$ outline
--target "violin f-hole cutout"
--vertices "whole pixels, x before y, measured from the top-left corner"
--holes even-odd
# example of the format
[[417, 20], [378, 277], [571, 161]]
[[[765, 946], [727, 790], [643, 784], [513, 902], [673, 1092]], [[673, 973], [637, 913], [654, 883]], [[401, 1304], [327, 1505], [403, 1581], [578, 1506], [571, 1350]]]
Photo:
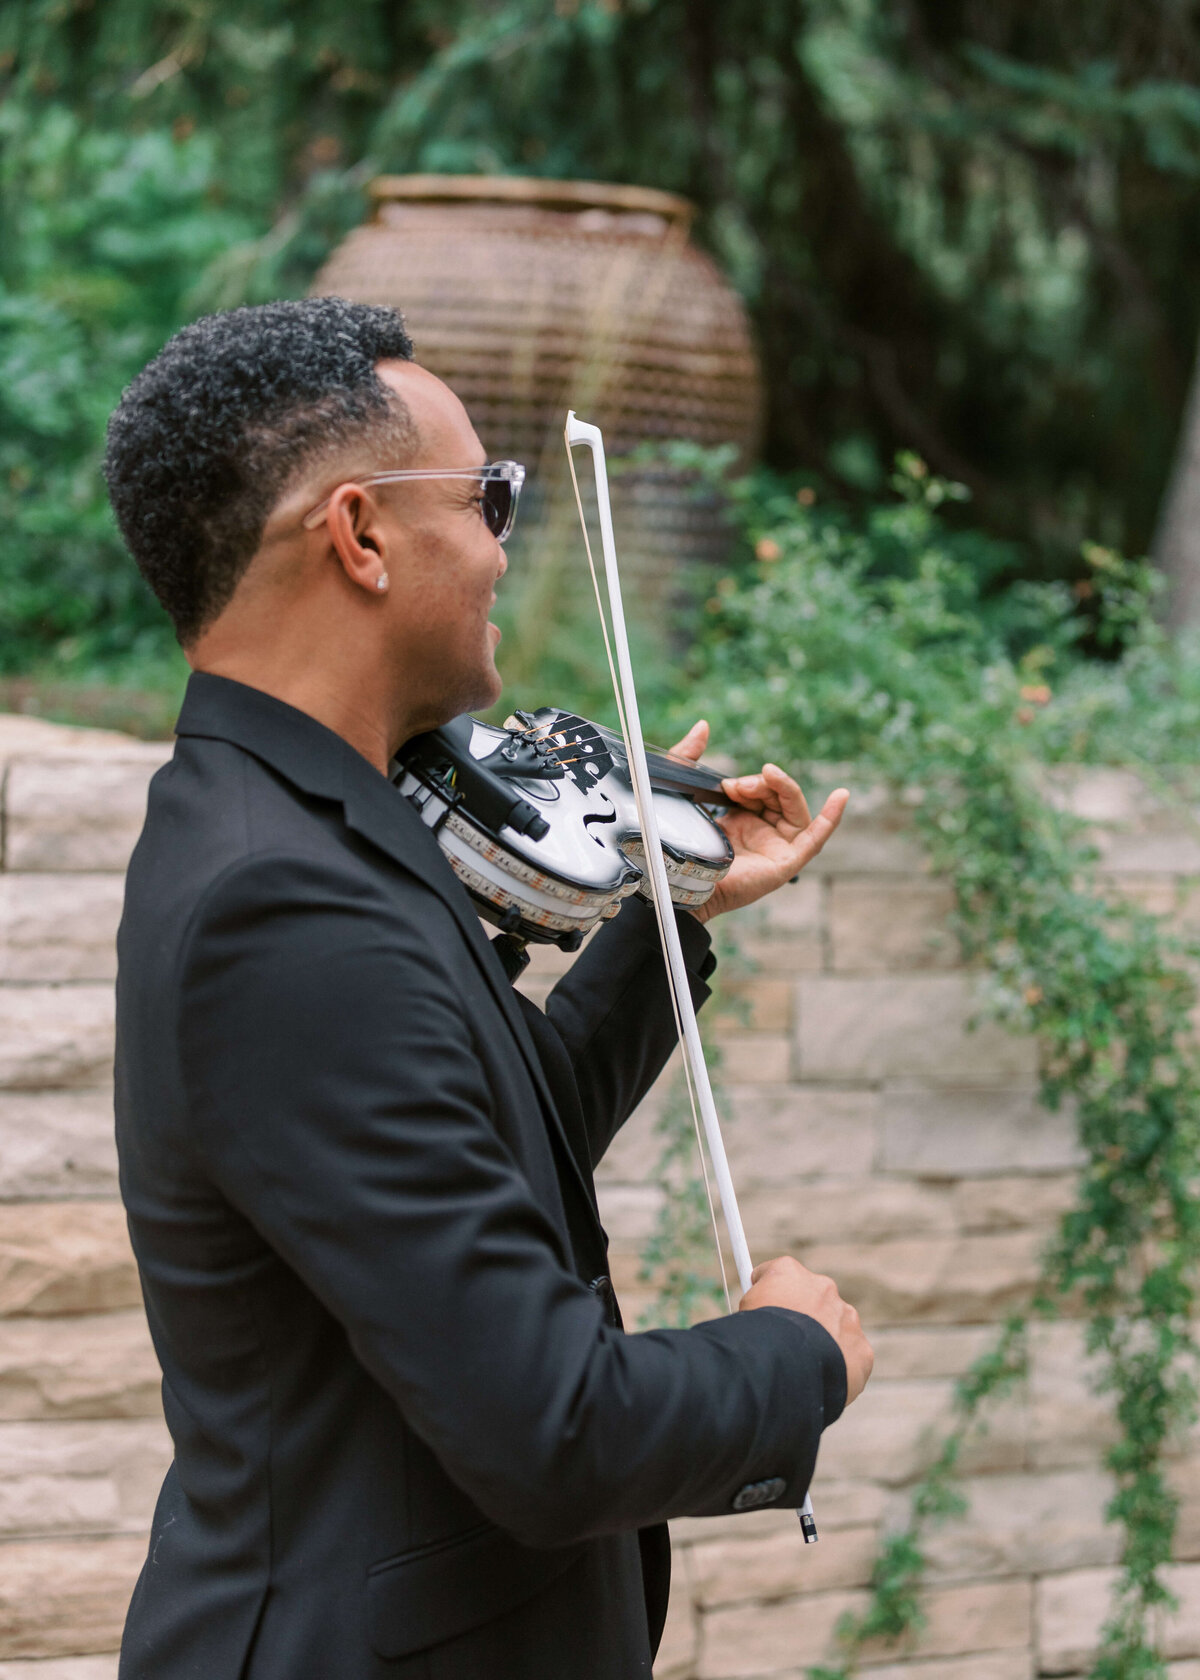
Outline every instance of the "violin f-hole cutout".
[[600, 835], [590, 833], [593, 827], [607, 827], [617, 822], [617, 811], [610, 801], [605, 800], [609, 809], [585, 814], [582, 820], [584, 829], [597, 846], [604, 847], [607, 843], [606, 839]]

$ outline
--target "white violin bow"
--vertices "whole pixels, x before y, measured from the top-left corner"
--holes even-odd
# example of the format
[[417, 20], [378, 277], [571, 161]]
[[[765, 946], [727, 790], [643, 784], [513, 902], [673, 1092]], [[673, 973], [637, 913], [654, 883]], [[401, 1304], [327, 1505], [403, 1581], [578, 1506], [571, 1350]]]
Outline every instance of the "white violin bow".
[[[742, 1294], [750, 1289], [753, 1268], [718, 1118], [670, 894], [634, 682], [614, 539], [604, 445], [600, 428], [579, 420], [571, 410], [566, 420], [565, 441], [598, 604], [642, 836], [655, 913], [668, 970], [672, 1000], [681, 1046], [690, 1100], [701, 1119]], [[611, 644], [571, 451], [578, 444], [587, 445], [593, 456], [608, 608], [612, 626]], [[819, 1539], [811, 1500], [807, 1495], [798, 1513], [806, 1544]]]

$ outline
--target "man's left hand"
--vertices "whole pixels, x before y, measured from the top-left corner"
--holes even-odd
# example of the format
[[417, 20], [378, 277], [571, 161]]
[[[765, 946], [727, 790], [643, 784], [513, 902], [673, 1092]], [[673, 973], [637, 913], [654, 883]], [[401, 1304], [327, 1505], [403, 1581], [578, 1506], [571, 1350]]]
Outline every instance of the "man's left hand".
[[[799, 785], [779, 767], [768, 762], [758, 774], [728, 778], [721, 783], [727, 795], [738, 803], [718, 820], [735, 851], [732, 865], [707, 902], [691, 911], [702, 922], [726, 911], [752, 904], [794, 877], [818, 854], [839, 823], [849, 798], [849, 791], [841, 787], [830, 794], [819, 814], [813, 819]], [[702, 756], [709, 739], [709, 725], [701, 719], [671, 751], [672, 755], [695, 761]]]

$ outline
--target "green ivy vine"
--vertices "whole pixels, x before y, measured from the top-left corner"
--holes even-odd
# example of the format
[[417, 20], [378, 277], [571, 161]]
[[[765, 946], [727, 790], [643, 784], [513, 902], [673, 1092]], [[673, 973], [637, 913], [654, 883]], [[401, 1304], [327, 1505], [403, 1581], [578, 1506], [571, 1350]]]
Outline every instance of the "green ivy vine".
[[[967, 956], [984, 959], [996, 986], [996, 1005], [1018, 1029], [1036, 1032], [1043, 1051], [1042, 1100], [1049, 1108], [1073, 1099], [1085, 1156], [1076, 1203], [1063, 1218], [1046, 1260], [1032, 1310], [1051, 1316], [1066, 1296], [1079, 1294], [1087, 1316], [1087, 1348], [1100, 1356], [1103, 1387], [1112, 1394], [1120, 1436], [1105, 1456], [1116, 1486], [1106, 1514], [1123, 1529], [1121, 1578], [1092, 1673], [1094, 1680], [1161, 1680], [1166, 1671], [1157, 1641], [1156, 1613], [1172, 1602], [1160, 1572], [1170, 1558], [1177, 1504], [1164, 1476], [1164, 1451], [1195, 1413], [1193, 1312], [1200, 1233], [1196, 1212], [1200, 1080], [1190, 1015], [1195, 987], [1181, 964], [1182, 950], [1151, 915], [1086, 886], [1087, 855], [1067, 818], [1048, 808], [1026, 766], [1006, 759], [993, 742], [959, 743], [960, 772], [917, 809], [933, 865], [955, 882], [958, 926]], [[962, 1509], [951, 1480], [961, 1442], [978, 1423], [982, 1406], [1023, 1373], [1025, 1320], [1015, 1319], [957, 1387], [955, 1427], [913, 1493], [908, 1526], [885, 1540], [876, 1563], [869, 1606], [839, 1629], [840, 1665], [811, 1670], [811, 1680], [848, 1680], [858, 1651], [871, 1639], [901, 1640], [920, 1626], [919, 1586], [926, 1568], [921, 1536]]]
[[[1189, 945], [1137, 903], [1105, 886], [1095, 853], [1062, 793], [1073, 763], [1132, 767], [1163, 796], [1187, 793], [1200, 753], [1200, 699], [1194, 658], [1165, 641], [1151, 612], [1157, 582], [1149, 568], [1090, 545], [1077, 584], [992, 586], [1005, 567], [1001, 547], [946, 517], [965, 492], [930, 477], [916, 457], [899, 459], [895, 500], [855, 522], [761, 483], [740, 487], [741, 510], [756, 557], [720, 581], [707, 605], [688, 690], [704, 696], [717, 743], [749, 762], [852, 763], [857, 784], [884, 782], [909, 809], [934, 871], [952, 881], [963, 956], [987, 977], [989, 1009], [1041, 1044], [1043, 1104], [1074, 1107], [1084, 1159], [1075, 1203], [1059, 1223], [1029, 1312], [1053, 1316], [1068, 1297], [1084, 1309], [1088, 1344], [1113, 1402], [1119, 1435], [1106, 1458], [1116, 1486], [1106, 1516], [1122, 1530], [1121, 1571], [1091, 1680], [1165, 1680], [1159, 1633], [1176, 1513], [1164, 1455], [1196, 1413], [1194, 1314], [1200, 1242], [1200, 1065], [1195, 1044]], [[984, 1423], [985, 1408], [1024, 1374], [1027, 1317], [1015, 1317], [957, 1386], [952, 1429], [912, 1494], [908, 1524], [882, 1541], [867, 1607], [839, 1627], [835, 1665], [810, 1669], [810, 1680], [848, 1680], [868, 1643], [901, 1644], [920, 1628], [925, 1535], [966, 1508], [954, 1478], [963, 1441]], [[671, 1297], [681, 1322], [701, 1293], [689, 1275]], [[662, 1231], [653, 1261], [669, 1275], [671, 1232]]]

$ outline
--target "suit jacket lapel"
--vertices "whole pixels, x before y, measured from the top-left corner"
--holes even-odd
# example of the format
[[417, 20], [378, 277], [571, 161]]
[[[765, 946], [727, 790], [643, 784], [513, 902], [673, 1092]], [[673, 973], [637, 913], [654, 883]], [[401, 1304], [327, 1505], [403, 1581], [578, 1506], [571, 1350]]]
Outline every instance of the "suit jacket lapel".
[[[586, 1213], [586, 1227], [597, 1233], [603, 1254], [603, 1237], [592, 1191], [567, 1131], [547, 1080], [543, 1064], [513, 989], [467, 895], [429, 828], [393, 785], [366, 766], [376, 781], [347, 788], [343, 804], [348, 825], [435, 890], [450, 909], [516, 1039], [550, 1121], [566, 1177]], [[573, 1229], [579, 1229], [576, 1218], [567, 1210]]]

